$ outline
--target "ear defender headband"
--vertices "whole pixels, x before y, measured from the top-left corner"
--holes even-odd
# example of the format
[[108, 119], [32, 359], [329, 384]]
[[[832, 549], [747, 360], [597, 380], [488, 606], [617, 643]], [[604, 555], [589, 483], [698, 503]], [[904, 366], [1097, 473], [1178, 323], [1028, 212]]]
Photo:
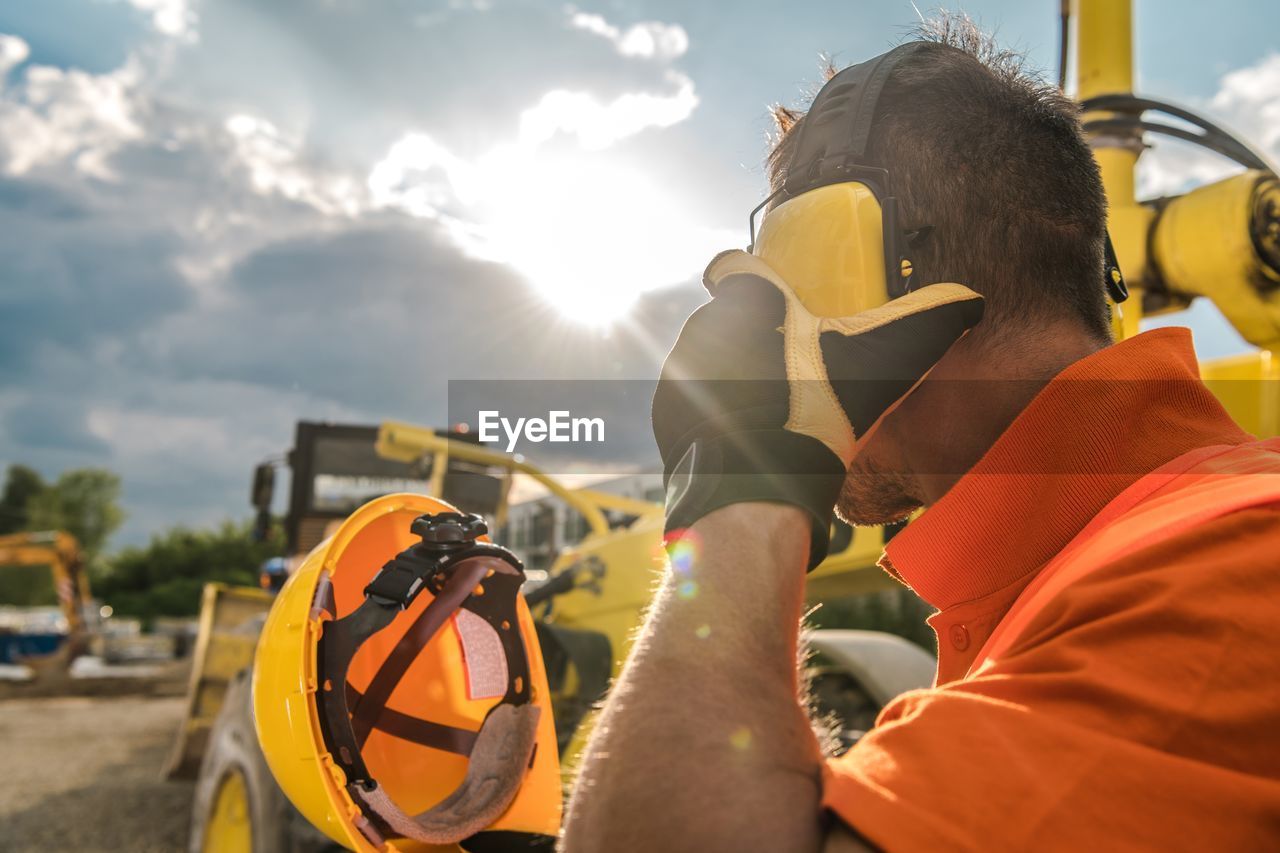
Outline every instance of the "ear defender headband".
[[[883, 54], [840, 71], [823, 86], [797, 130], [797, 138], [785, 170], [783, 184], [749, 214], [750, 250], [772, 263], [770, 247], [765, 245], [771, 219], [791, 202], [815, 190], [839, 184], [857, 184], [866, 188], [865, 201], [852, 200], [847, 229], [864, 231], [852, 246], [837, 251], [841, 255], [869, 250], [870, 229], [877, 223], [865, 221], [872, 208], [878, 208], [884, 296], [891, 299], [905, 294], [919, 282], [907, 250], [929, 236], [932, 225], [904, 231], [898, 220], [897, 199], [888, 195], [889, 170], [866, 164], [866, 153], [880, 96], [895, 69], [903, 62], [927, 50], [952, 49], [935, 43], [917, 41], [903, 44]], [[817, 224], [811, 219], [798, 228], [793, 226], [783, 240], [808, 244], [790, 249], [791, 258], [782, 258], [783, 265], [800, 266], [800, 279], [823, 273], [813, 259], [796, 256], [813, 255], [813, 240], [802, 233]], [[1119, 303], [1129, 296], [1108, 234], [1104, 246], [1104, 284], [1113, 301]], [[808, 283], [813, 293], [806, 294], [803, 284], [796, 292], [812, 311], [811, 299], [820, 305], [842, 301], [817, 292], [835, 286], [828, 278], [840, 278], [839, 274]], [[886, 300], [870, 295], [852, 303], [860, 311]], [[820, 204], [805, 215], [829, 215], [841, 205]], [[775, 205], [766, 216], [757, 240], [756, 216], [769, 205]], [[771, 253], [781, 256], [788, 254], [787, 247]], [[870, 272], [870, 265], [864, 265], [862, 272]], [[832, 236], [843, 241], [844, 233]], [[820, 308], [815, 313], [828, 314]]]
[[886, 291], [890, 297], [901, 296], [910, 289], [914, 275], [905, 251], [911, 240], [926, 236], [928, 228], [910, 234], [900, 231], [897, 222], [896, 198], [886, 195], [889, 175], [887, 169], [866, 165], [865, 154], [879, 97], [894, 68], [905, 59], [918, 53], [927, 46], [925, 42], [911, 42], [839, 72], [822, 87], [798, 130], [794, 149], [786, 167], [783, 186], [767, 198], [750, 213], [751, 252], [757, 244], [755, 218], [759, 212], [776, 201], [784, 203], [812, 190], [835, 184], [854, 182], [864, 185], [879, 204], [882, 220], [882, 240]]

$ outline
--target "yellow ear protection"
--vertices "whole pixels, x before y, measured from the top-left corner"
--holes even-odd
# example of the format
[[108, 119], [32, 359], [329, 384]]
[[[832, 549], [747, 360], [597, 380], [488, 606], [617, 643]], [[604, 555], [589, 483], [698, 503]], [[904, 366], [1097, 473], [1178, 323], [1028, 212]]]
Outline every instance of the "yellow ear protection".
[[[848, 316], [880, 305], [909, 291], [919, 280], [908, 251], [929, 235], [932, 226], [904, 229], [899, 222], [896, 198], [887, 195], [889, 171], [865, 164], [865, 155], [879, 96], [897, 64], [921, 51], [940, 49], [938, 44], [912, 41], [836, 74], [823, 86], [799, 128], [782, 187], [765, 199], [750, 215], [751, 251], [787, 281], [809, 312], [826, 317]], [[1109, 236], [1106, 241], [1104, 279], [1111, 298], [1118, 303], [1128, 296]], [[772, 204], [756, 233], [755, 220], [758, 213]]]

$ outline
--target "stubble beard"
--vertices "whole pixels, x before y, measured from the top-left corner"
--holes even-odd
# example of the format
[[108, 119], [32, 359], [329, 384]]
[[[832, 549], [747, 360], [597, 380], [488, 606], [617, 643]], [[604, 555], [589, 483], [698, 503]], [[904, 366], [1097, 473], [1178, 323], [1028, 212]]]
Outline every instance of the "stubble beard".
[[856, 457], [842, 485], [836, 508], [838, 516], [847, 523], [856, 526], [870, 526], [887, 524], [904, 520], [913, 512], [923, 506], [923, 501], [918, 495], [920, 490], [914, 478], [902, 472], [881, 467], [867, 459]]

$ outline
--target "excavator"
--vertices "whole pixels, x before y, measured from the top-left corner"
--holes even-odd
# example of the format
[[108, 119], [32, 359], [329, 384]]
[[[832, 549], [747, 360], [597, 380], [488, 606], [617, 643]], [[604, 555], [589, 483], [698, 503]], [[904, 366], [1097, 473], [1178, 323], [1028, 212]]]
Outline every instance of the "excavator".
[[54, 629], [35, 632], [5, 629], [0, 634], [0, 663], [21, 664], [31, 667], [36, 678], [66, 670], [74, 659], [87, 651], [89, 640], [89, 619], [85, 612], [91, 598], [88, 578], [75, 537], [64, 531], [22, 532], [0, 536], [0, 602], [21, 612], [29, 608], [56, 604], [61, 610], [61, 624]]
[[[1117, 338], [1135, 335], [1144, 318], [1187, 308], [1195, 299], [1208, 299], [1255, 350], [1202, 364], [1202, 375], [1241, 426], [1260, 437], [1280, 435], [1280, 236], [1280, 178], [1273, 163], [1229, 132], [1177, 105], [1133, 94], [1132, 4], [1115, 0], [1066, 0], [1061, 5], [1063, 86], [1073, 82], [1109, 197], [1109, 228], [1131, 295], [1114, 317]], [[587, 534], [557, 555], [544, 579], [525, 588], [545, 663], [564, 775], [569, 777], [590, 725], [590, 712], [622, 664], [661, 567], [661, 506], [592, 490], [569, 488], [525, 461], [450, 434], [405, 423], [387, 422], [370, 437], [377, 458], [401, 466], [426, 492], [487, 517], [500, 538], [508, 490], [514, 476], [528, 476], [582, 517]], [[261, 591], [207, 591], [189, 715], [170, 772], [198, 776], [190, 847], [191, 851], [331, 850], [331, 844], [295, 813], [271, 780], [252, 732], [247, 676], [255, 633], [271, 598]], [[812, 631], [818, 702], [842, 721], [842, 740], [852, 742], [894, 695], [932, 681], [933, 661], [927, 653], [897, 637], [860, 630]], [[1173, 197], [1137, 199], [1135, 169], [1142, 154], [1159, 136], [1193, 143], [1241, 165], [1242, 172]], [[875, 564], [892, 529], [836, 527], [830, 556], [810, 575], [806, 593], [813, 604], [894, 586]], [[221, 632], [239, 638], [224, 647], [216, 632], [220, 595], [252, 600], [256, 615], [239, 620], [239, 628]], [[462, 495], [451, 492], [451, 465], [488, 477], [488, 488]], [[200, 699], [214, 669], [218, 672], [215, 702]], [[306, 499], [305, 489], [295, 468], [295, 498]], [[1068, 53], [1074, 47], [1074, 81], [1067, 81]], [[292, 541], [298, 547], [320, 541], [306, 536]]]

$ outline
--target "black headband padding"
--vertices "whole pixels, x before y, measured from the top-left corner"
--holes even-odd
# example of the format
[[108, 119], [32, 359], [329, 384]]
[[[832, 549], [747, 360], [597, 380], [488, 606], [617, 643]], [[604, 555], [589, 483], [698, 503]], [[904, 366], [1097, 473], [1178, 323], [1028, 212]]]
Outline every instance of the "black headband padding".
[[939, 44], [916, 41], [901, 45], [879, 56], [840, 71], [822, 87], [799, 128], [795, 147], [787, 167], [784, 188], [788, 196], [793, 197], [816, 187], [837, 181], [844, 170], [854, 166], [866, 166], [864, 159], [879, 98], [894, 69], [903, 61], [925, 50], [937, 49]]

